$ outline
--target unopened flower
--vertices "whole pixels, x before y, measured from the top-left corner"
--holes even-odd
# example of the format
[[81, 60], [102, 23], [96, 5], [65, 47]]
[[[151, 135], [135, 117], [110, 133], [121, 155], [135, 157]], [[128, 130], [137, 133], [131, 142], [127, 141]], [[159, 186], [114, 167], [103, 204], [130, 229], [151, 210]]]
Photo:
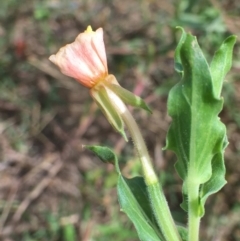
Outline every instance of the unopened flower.
[[134, 106], [139, 107], [151, 112], [148, 107], [142, 99], [120, 86], [114, 75], [108, 74], [107, 62], [105, 48], [103, 40], [103, 31], [101, 27], [95, 31], [89, 26], [85, 32], [79, 34], [74, 42], [61, 48], [56, 55], [51, 55], [49, 59], [60, 68], [61, 72], [66, 75], [77, 79], [81, 84], [90, 89], [90, 94], [106, 116], [111, 125], [127, 139], [124, 130], [124, 125], [122, 116], [126, 110], [126, 107], [124, 103]]
[[97, 29], [96, 31], [92, 31], [92, 29], [89, 25], [86, 31], [78, 35], [74, 42], [63, 47], [58, 51], [56, 55], [51, 55], [49, 59], [60, 68], [61, 72], [66, 75], [74, 78], [86, 87], [91, 88], [95, 85], [100, 81], [106, 78], [108, 74], [107, 62], [104, 42], [103, 41], [103, 32], [102, 28]]

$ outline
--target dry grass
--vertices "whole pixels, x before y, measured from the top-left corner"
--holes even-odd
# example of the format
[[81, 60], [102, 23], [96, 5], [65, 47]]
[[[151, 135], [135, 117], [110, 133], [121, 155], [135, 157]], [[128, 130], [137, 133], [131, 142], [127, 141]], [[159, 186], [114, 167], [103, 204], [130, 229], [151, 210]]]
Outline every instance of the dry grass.
[[[204, 1], [201, 6], [196, 5], [190, 9], [191, 18], [186, 20], [187, 12], [175, 1], [144, 0], [140, 1], [114, 0], [63, 1], [59, 0], [43, 1], [35, 0], [18, 1], [10, 0], [4, 2], [0, 13], [0, 78], [0, 158], [0, 240], [8, 241], [15, 240], [69, 240], [61, 238], [62, 227], [72, 224], [80, 241], [100, 240], [101, 235], [108, 237], [107, 231], [98, 228], [104, 223], [114, 230], [115, 223], [132, 231], [132, 227], [125, 216], [119, 213], [115, 188], [116, 178], [113, 167], [103, 164], [89, 153], [81, 149], [82, 144], [99, 144], [111, 146], [120, 155], [122, 160], [127, 162], [123, 170], [128, 175], [139, 173], [139, 168], [135, 161], [131, 143], [126, 144], [112, 129], [90, 98], [87, 90], [74, 81], [62, 75], [48, 60], [49, 55], [56, 52], [62, 45], [70, 42], [91, 23], [94, 29], [103, 26], [110, 72], [115, 74], [122, 85], [145, 98], [154, 111], [151, 117], [141, 111], [134, 111], [134, 115], [141, 128], [157, 171], [163, 171], [162, 178], [165, 183], [167, 197], [176, 217], [180, 221], [186, 221], [178, 206], [181, 199], [181, 183], [173, 168], [175, 158], [173, 153], [161, 153], [170, 120], [166, 112], [167, 94], [178, 78], [173, 69], [173, 55], [177, 37], [174, 26], [181, 25], [200, 36], [200, 42], [208, 53], [230, 33], [239, 34], [238, 19], [240, 10], [235, 1], [225, 0], [220, 3]], [[226, 151], [226, 160], [228, 185], [219, 193], [208, 200], [206, 216], [202, 222], [202, 240], [225, 241], [240, 241], [239, 212], [240, 194], [239, 190], [240, 156], [240, 116], [239, 112], [240, 102], [239, 92], [240, 86], [239, 41], [235, 49], [235, 59], [233, 69], [227, 78], [228, 82], [224, 89], [226, 105], [221, 115], [222, 119], [227, 125], [230, 144]], [[109, 239], [136, 241], [136, 237], [131, 232], [127, 238], [112, 234]], [[215, 18], [215, 13], [222, 21], [214, 31], [208, 30]], [[55, 236], [51, 225], [54, 221], [58, 226]], [[45, 230], [46, 235], [36, 236], [37, 230]], [[200, 25], [195, 25], [195, 17], [199, 22], [199, 15], [202, 21]], [[51, 221], [53, 215], [57, 220]]]

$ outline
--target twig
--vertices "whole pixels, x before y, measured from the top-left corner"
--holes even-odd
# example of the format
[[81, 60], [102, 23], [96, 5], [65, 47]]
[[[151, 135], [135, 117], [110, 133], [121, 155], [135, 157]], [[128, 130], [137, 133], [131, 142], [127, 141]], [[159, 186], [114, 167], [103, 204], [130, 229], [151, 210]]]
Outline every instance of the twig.
[[43, 179], [21, 203], [13, 217], [13, 222], [16, 223], [20, 220], [23, 214], [29, 206], [33, 200], [34, 200], [40, 196], [40, 195], [44, 190], [49, 185], [52, 180], [57, 174], [61, 169], [62, 165], [63, 167], [63, 162], [59, 159], [55, 161], [55, 163], [50, 169], [47, 176]]
[[12, 205], [15, 200], [16, 195], [19, 187], [19, 185], [14, 185], [11, 190], [10, 195], [9, 194], [10, 198], [6, 200], [8, 201], [7, 202], [2, 213], [0, 220], [0, 234], [1, 234], [5, 223], [8, 217], [10, 211], [12, 207]]

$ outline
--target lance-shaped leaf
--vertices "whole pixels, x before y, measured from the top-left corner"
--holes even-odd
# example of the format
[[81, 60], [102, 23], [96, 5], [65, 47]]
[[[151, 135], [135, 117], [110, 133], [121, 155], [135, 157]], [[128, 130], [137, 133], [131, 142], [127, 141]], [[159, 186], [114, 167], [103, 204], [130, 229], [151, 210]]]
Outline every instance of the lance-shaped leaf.
[[200, 190], [200, 200], [201, 204], [199, 212], [200, 216], [203, 216], [204, 214], [204, 210], [203, 208], [207, 198], [212, 194], [216, 193], [218, 191], [226, 184], [225, 175], [225, 168], [223, 156], [223, 153], [219, 153], [215, 155], [212, 161], [212, 169], [214, 170], [211, 177], [209, 181], [201, 185]]
[[142, 177], [137, 177], [130, 179], [125, 178], [121, 175], [119, 175], [118, 184], [118, 195], [119, 201], [121, 208], [121, 210], [125, 212], [134, 224], [139, 236], [141, 241], [162, 241], [164, 240], [160, 230], [158, 229], [151, 206], [149, 201], [147, 192], [146, 185]]
[[181, 59], [180, 54], [181, 49], [184, 42], [185, 42], [186, 36], [187, 36], [185, 31], [181, 27], [177, 27], [177, 29], [181, 29], [182, 30], [182, 34], [176, 49], [175, 51], [174, 60], [174, 67], [176, 71], [182, 74], [183, 74], [183, 68]]
[[[202, 192], [201, 196], [203, 199], [199, 203], [199, 216], [203, 214], [203, 205], [208, 194], [218, 191], [225, 183], [224, 176], [225, 172], [223, 168], [218, 168], [222, 171], [216, 171], [212, 169], [216, 163], [223, 165], [222, 154], [225, 147], [225, 127], [221, 122], [218, 115], [222, 108], [223, 103], [222, 99], [215, 97], [216, 89], [220, 87], [212, 79], [209, 67], [195, 37], [183, 31], [183, 35], [177, 48], [176, 57], [177, 62], [183, 67], [183, 77], [181, 81], [173, 87], [169, 94], [168, 105], [168, 113], [172, 118], [172, 122], [168, 134], [166, 148], [174, 151], [178, 158], [176, 165], [176, 169], [180, 176], [184, 180], [183, 189], [183, 196], [187, 197], [188, 193], [187, 182], [195, 182], [197, 186], [208, 182], [208, 186], [202, 187]], [[186, 198], [181, 206], [187, 208]], [[216, 175], [218, 179], [218, 184], [213, 187], [215, 182]], [[189, 166], [191, 166], [191, 173], [189, 173]], [[193, 178], [195, 180], [189, 180], [189, 177]]]
[[108, 147], [91, 145], [83, 146], [92, 151], [105, 163], [114, 163], [117, 173], [119, 174], [118, 179], [118, 187], [117, 185], [118, 193], [118, 197], [122, 212], [125, 212], [130, 219], [133, 223], [138, 233], [139, 237], [141, 241], [164, 241], [162, 234], [157, 225], [150, 203], [148, 196], [147, 189], [146, 185], [142, 177], [137, 177], [130, 179], [128, 179], [122, 176], [118, 163], [118, 159], [115, 153]]
[[236, 36], [230, 36], [224, 41], [218, 51], [216, 51], [210, 66], [211, 71], [211, 75], [213, 80], [214, 89], [216, 97], [220, 98], [220, 95], [222, 88], [223, 81], [225, 76], [230, 69], [232, 65], [232, 54], [234, 45], [236, 41]]
[[96, 91], [93, 87], [90, 91], [91, 95], [98, 105], [103, 112], [106, 117], [110, 123], [114, 128], [117, 131], [123, 136], [126, 141], [128, 141], [126, 134], [125, 134], [123, 121], [119, 114], [115, 109], [110, 101], [107, 93], [104, 86], [101, 86], [96, 89]]
[[109, 148], [104, 146], [92, 145], [84, 145], [83, 147], [91, 151], [97, 155], [101, 160], [102, 162], [107, 163], [116, 164], [117, 158], [114, 152]]
[[135, 95], [131, 92], [123, 88], [119, 85], [110, 83], [106, 83], [105, 86], [111, 90], [120, 97], [121, 100], [125, 103], [135, 107], [141, 108], [149, 112], [150, 113], [152, 113], [150, 108], [149, 107], [144, 101], [143, 99], [138, 96]]

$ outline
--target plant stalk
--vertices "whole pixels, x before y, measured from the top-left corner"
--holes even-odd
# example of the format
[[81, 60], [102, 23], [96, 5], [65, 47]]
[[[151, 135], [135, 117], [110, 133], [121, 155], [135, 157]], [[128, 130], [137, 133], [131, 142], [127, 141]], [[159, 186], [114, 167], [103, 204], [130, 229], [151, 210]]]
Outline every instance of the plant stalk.
[[150, 200], [151, 205], [154, 212], [155, 217], [160, 228], [163, 234], [167, 241], [181, 241], [181, 239], [174, 222], [165, 197], [164, 193], [153, 168], [151, 160], [146, 146], [140, 131], [136, 122], [126, 106], [122, 101], [115, 93], [108, 89], [107, 90], [111, 102], [114, 106], [122, 118], [129, 131], [138, 154], [142, 165], [144, 178], [146, 183]]
[[200, 220], [201, 218], [198, 213], [199, 203], [199, 184], [193, 181], [195, 178], [193, 174], [193, 178], [192, 179], [190, 175], [188, 181], [188, 219], [189, 217], [188, 226], [188, 240], [191, 241], [198, 241], [199, 239]]

